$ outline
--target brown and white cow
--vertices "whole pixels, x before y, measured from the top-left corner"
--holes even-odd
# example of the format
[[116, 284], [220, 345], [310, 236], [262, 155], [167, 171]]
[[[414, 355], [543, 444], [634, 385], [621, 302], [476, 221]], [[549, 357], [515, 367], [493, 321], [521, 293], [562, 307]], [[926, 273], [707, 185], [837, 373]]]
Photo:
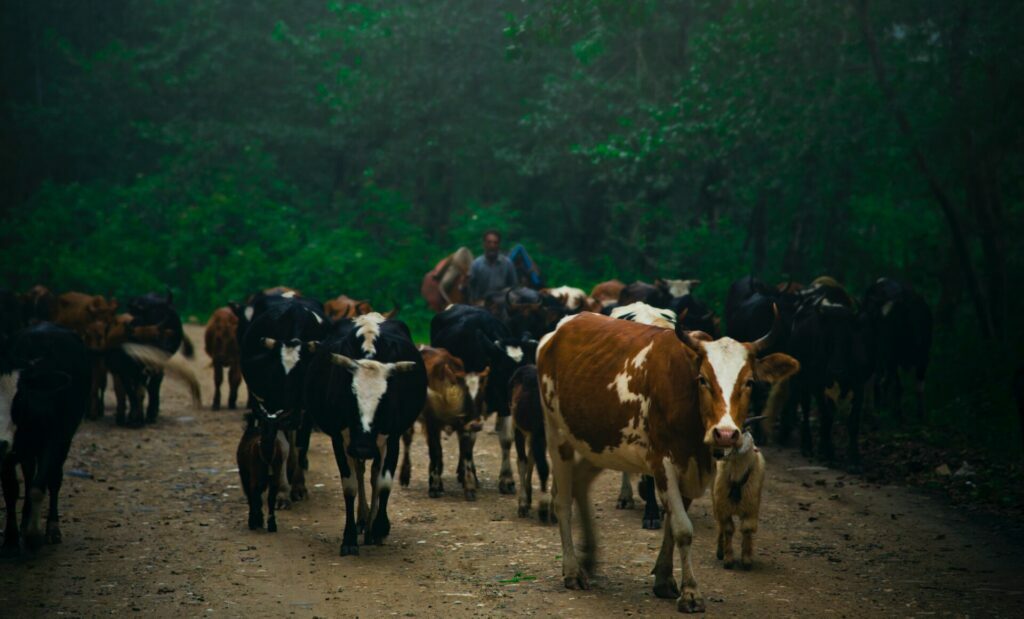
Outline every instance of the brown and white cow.
[[[689, 556], [694, 528], [685, 511], [692, 500], [701, 496], [714, 478], [714, 457], [724, 457], [739, 444], [755, 381], [776, 382], [796, 372], [800, 365], [786, 354], [772, 354], [758, 360], [757, 353], [769, 343], [776, 329], [757, 342], [743, 343], [727, 338], [714, 341], [697, 340], [688, 333], [617, 320], [589, 312], [563, 319], [556, 331], [542, 339], [538, 352], [538, 371], [549, 451], [554, 471], [554, 503], [561, 533], [564, 583], [567, 588], [589, 588], [597, 550], [588, 488], [596, 474], [606, 468], [654, 476], [656, 491], [667, 510], [663, 541], [654, 569], [654, 594], [664, 598], [677, 596], [677, 609], [684, 612], [704, 611], [704, 602], [693, 573]], [[579, 509], [583, 540], [578, 557], [573, 541], [571, 527], [573, 502]], [[681, 594], [673, 576], [673, 546], [679, 547], [683, 574]]]
[[622, 290], [626, 287], [625, 283], [617, 279], [613, 279], [596, 285], [590, 293], [590, 297], [596, 300], [603, 308], [618, 303]]
[[561, 286], [553, 288], [547, 288], [540, 290], [541, 294], [546, 295], [558, 301], [568, 312], [573, 313], [581, 311], [588, 311], [599, 312], [603, 305], [594, 298], [587, 296], [582, 289], [569, 286]]
[[211, 358], [214, 372], [214, 383], [215, 389], [212, 404], [212, 410], [219, 410], [221, 406], [221, 384], [223, 380], [224, 369], [228, 368], [228, 382], [229, 390], [227, 405], [229, 409], [236, 409], [237, 398], [241, 377], [240, 355], [237, 334], [239, 320], [232, 307], [221, 307], [211, 314], [205, 329], [205, 348], [207, 355]]
[[324, 314], [333, 321], [335, 321], [345, 318], [354, 318], [358, 316], [368, 314], [374, 311], [371, 305], [368, 301], [355, 299], [343, 294], [335, 298], [324, 303]]

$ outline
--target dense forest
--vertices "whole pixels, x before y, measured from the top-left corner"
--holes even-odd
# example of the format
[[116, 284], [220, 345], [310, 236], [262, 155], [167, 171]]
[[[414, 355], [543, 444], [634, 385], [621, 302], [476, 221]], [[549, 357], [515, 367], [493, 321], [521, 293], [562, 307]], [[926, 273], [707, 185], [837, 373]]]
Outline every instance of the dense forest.
[[495, 227], [530, 250], [550, 284], [589, 287], [605, 278], [700, 277], [700, 297], [720, 310], [729, 282], [750, 272], [771, 283], [832, 275], [858, 296], [878, 276], [900, 277], [924, 293], [936, 316], [927, 431], [936, 439], [982, 439], [993, 453], [1020, 454], [1020, 437], [1009, 384], [1021, 358], [1024, 329], [1012, 320], [1022, 312], [1024, 176], [1024, 3], [990, 0], [789, 1], [741, 0], [380, 1], [301, 1], [5, 0], [2, 15], [0, 266], [4, 285], [21, 291], [36, 283], [121, 297], [170, 287], [182, 312], [200, 317], [263, 286], [286, 284], [323, 299], [344, 292], [386, 306], [397, 300], [416, 331], [422, 333], [430, 316], [417, 294], [422, 274], [460, 244], [479, 252], [481, 231]]

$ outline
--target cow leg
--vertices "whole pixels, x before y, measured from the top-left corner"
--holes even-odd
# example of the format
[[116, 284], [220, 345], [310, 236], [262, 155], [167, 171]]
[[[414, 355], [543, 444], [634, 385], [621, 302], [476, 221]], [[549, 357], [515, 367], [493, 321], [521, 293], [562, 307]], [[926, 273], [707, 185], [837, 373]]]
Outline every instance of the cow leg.
[[530, 451], [531, 460], [536, 463], [540, 485], [540, 491], [538, 499], [538, 517], [542, 523], [556, 523], [556, 518], [551, 503], [551, 496], [548, 489], [548, 481], [550, 470], [547, 457], [546, 440], [544, 432], [536, 432], [531, 436]]
[[512, 432], [512, 421], [511, 416], [507, 414], [503, 416], [499, 413], [496, 425], [502, 455], [502, 459], [499, 477], [499, 482], [498, 486], [500, 494], [515, 494], [515, 484], [512, 472], [510, 454], [513, 441]]
[[551, 439], [548, 445], [548, 452], [552, 462], [554, 482], [553, 487], [553, 499], [555, 512], [558, 520], [562, 548], [563, 578], [565, 587], [569, 589], [590, 589], [587, 575], [580, 571], [572, 538], [573, 477], [575, 452], [570, 445], [562, 440], [560, 434], [552, 431], [545, 416], [546, 433]]
[[652, 572], [655, 576], [655, 583], [653, 589], [656, 597], [664, 599], [676, 599], [681, 596], [673, 574], [674, 539], [670, 519], [666, 519], [663, 524], [663, 541], [655, 565]]
[[638, 485], [639, 492], [645, 503], [642, 524], [642, 528], [649, 530], [659, 530], [662, 526], [661, 511], [654, 488], [655, 486], [653, 477], [645, 475], [643, 475]]
[[806, 386], [800, 386], [799, 402], [801, 410], [802, 419], [801, 428], [801, 454], [806, 457], [811, 457], [813, 454], [813, 439], [811, 434], [810, 417], [811, 402], [810, 391]]
[[821, 459], [827, 463], [834, 461], [834, 448], [832, 438], [832, 427], [834, 419], [836, 406], [835, 400], [822, 390], [817, 395], [817, 400], [819, 412], [819, 421], [820, 443], [819, 450]]
[[91, 371], [92, 371], [90, 395], [90, 406], [88, 415], [89, 419], [97, 419], [103, 416], [104, 410], [104, 396], [107, 380], [107, 370], [106, 365], [102, 358], [94, 356]]
[[237, 408], [237, 401], [239, 388], [242, 379], [240, 365], [239, 361], [233, 361], [230, 365], [228, 375], [229, 392], [227, 405], [229, 409], [233, 410]]
[[359, 532], [365, 532], [369, 521], [369, 508], [367, 502], [365, 491], [365, 462], [362, 460], [355, 460], [354, 465], [356, 474], [358, 503], [357, 506], [357, 527]]
[[211, 410], [216, 411], [220, 410], [221, 406], [221, 384], [223, 380], [223, 366], [217, 361], [213, 361], [214, 381], [214, 393], [212, 403]]
[[475, 501], [479, 483], [474, 461], [473, 456], [473, 451], [477, 433], [466, 429], [465, 427], [458, 430], [459, 446], [459, 460], [462, 464], [463, 471], [462, 482], [466, 500], [471, 501]]
[[52, 459], [47, 472], [47, 485], [49, 493], [49, 507], [45, 537], [46, 543], [57, 544], [62, 542], [62, 536], [59, 526], [59, 520], [58, 499], [63, 479], [63, 467], [70, 448], [70, 442], [59, 446], [47, 455]]
[[924, 367], [919, 367], [916, 375], [915, 388], [915, 395], [918, 418], [921, 422], [925, 419], [925, 404], [924, 400], [925, 386]]
[[440, 497], [444, 492], [442, 479], [443, 465], [443, 457], [441, 441], [441, 428], [435, 419], [428, 414], [425, 417], [425, 422], [428, 446], [429, 460], [429, 472], [428, 495], [432, 498]]
[[574, 464], [572, 492], [575, 502], [579, 511], [582, 536], [578, 559], [580, 571], [588, 577], [594, 574], [596, 563], [597, 547], [594, 524], [593, 511], [589, 496], [590, 485], [601, 470], [586, 460], [581, 459]]
[[301, 419], [298, 431], [294, 433], [295, 439], [295, 445], [294, 454], [289, 463], [292, 472], [290, 476], [291, 484], [290, 498], [294, 502], [308, 499], [308, 490], [305, 483], [305, 472], [308, 468], [308, 453], [312, 430], [312, 420], [310, 415], [304, 411], [301, 411]]
[[527, 452], [526, 442], [529, 438], [517, 427], [515, 431], [514, 440], [517, 457], [517, 465], [519, 476], [519, 486], [517, 490], [517, 500], [518, 506], [517, 513], [519, 517], [528, 517], [532, 501], [532, 472], [534, 464], [533, 454]]
[[631, 482], [631, 477], [630, 473], [623, 471], [621, 475], [621, 482], [620, 491], [616, 505], [616, 509], [631, 509], [635, 506], [635, 502]]
[[663, 462], [665, 481], [665, 487], [663, 500], [666, 505], [674, 541], [679, 551], [682, 568], [682, 591], [677, 601], [677, 610], [684, 612], [704, 612], [705, 604], [693, 573], [690, 554], [693, 535], [693, 526], [686, 511], [691, 501], [682, 497], [676, 471], [671, 461], [666, 458]]
[[370, 531], [367, 535], [377, 545], [382, 545], [385, 538], [389, 535], [391, 527], [389, 518], [387, 514], [387, 506], [398, 461], [399, 436], [389, 436], [386, 445], [381, 449], [383, 451], [379, 468], [379, 474], [373, 478], [374, 504], [373, 516], [371, 523]]
[[126, 422], [127, 402], [127, 396], [123, 378], [118, 374], [113, 374], [113, 384], [116, 402], [115, 407], [115, 423], [120, 426], [124, 426]]
[[32, 458], [27, 459], [23, 464], [23, 472], [26, 488], [26, 499], [23, 509], [23, 518], [22, 525], [26, 544], [32, 551], [42, 546], [44, 539], [41, 524], [41, 511], [49, 469], [50, 448], [43, 450], [38, 459], [38, 468]]
[[901, 420], [903, 419], [902, 397], [902, 383], [898, 367], [894, 368], [890, 374], [892, 385], [894, 408], [897, 418]]
[[146, 423], [151, 423], [155, 422], [159, 414], [160, 396], [160, 390], [164, 375], [162, 371], [155, 373], [150, 379], [147, 386], [148, 398], [146, 414]]
[[399, 482], [402, 487], [408, 487], [411, 480], [411, 456], [410, 452], [414, 431], [415, 424], [402, 434], [403, 452], [399, 475]]
[[347, 456], [347, 446], [341, 435], [331, 435], [332, 447], [342, 483], [345, 504], [346, 518], [340, 552], [341, 556], [358, 555], [358, 535], [355, 514], [355, 505], [357, 490], [354, 461]]
[[128, 416], [127, 425], [130, 427], [138, 427], [142, 426], [144, 422], [142, 409], [143, 405], [143, 395], [145, 391], [144, 387], [136, 381], [136, 376], [130, 378], [124, 377], [124, 387], [128, 403]]
[[[288, 431], [278, 430], [275, 440], [277, 445], [276, 449], [280, 451], [281, 466], [273, 468], [271, 472], [271, 485], [276, 480], [278, 493], [275, 503], [277, 509], [290, 509], [291, 502], [290, 497], [289, 470], [295, 458], [294, 440], [294, 431]], [[269, 532], [270, 521], [268, 517], [268, 530]], [[277, 457], [277, 451], [275, 451], [275, 462]]]
[[16, 469], [17, 463], [14, 457], [6, 457], [0, 464], [0, 482], [2, 486], [6, 512], [6, 521], [4, 535], [3, 554], [13, 554], [19, 549], [18, 528], [16, 513], [16, 505], [19, 494], [19, 482]]
[[863, 407], [864, 397], [864, 385], [859, 385], [853, 389], [853, 398], [848, 423], [848, 445], [847, 449], [848, 471], [858, 475], [861, 471], [861, 456], [859, 448], [859, 432]]
[[248, 529], [253, 530], [263, 528], [263, 522], [259, 476], [256, 469], [250, 468], [253, 463], [259, 463], [258, 449], [251, 449], [247, 452], [240, 452], [239, 459], [239, 471], [240, 483], [247, 500], [248, 510]]
[[733, 544], [733, 538], [735, 530], [735, 525], [732, 515], [727, 515], [722, 518], [718, 524], [719, 530], [721, 553], [719, 558], [723, 560], [725, 569], [732, 569], [735, 563]]
[[740, 519], [740, 529], [742, 536], [741, 561], [741, 565], [743, 569], [748, 570], [752, 569], [753, 537], [757, 530], [758, 520], [758, 516], [755, 512], [754, 514], [744, 514]]

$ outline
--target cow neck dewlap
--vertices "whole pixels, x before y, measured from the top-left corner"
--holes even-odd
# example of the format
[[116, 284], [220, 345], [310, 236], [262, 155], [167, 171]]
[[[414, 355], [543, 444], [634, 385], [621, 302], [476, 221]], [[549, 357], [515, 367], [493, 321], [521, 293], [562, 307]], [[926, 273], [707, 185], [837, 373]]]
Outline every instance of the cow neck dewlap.
[[729, 338], [724, 338], [703, 344], [708, 363], [712, 368], [721, 391], [724, 403], [724, 415], [718, 424], [736, 424], [731, 411], [732, 396], [740, 373], [747, 363], [749, 352], [743, 344]]
[[17, 389], [20, 373], [19, 371], [14, 371], [10, 373], [0, 375], [0, 441], [7, 442], [9, 445], [13, 443], [14, 427], [12, 416], [12, 405]]
[[387, 365], [371, 360], [361, 360], [353, 375], [352, 384], [352, 390], [357, 400], [361, 424], [364, 432], [369, 432], [379, 403], [387, 389], [387, 379], [389, 371]]
[[361, 349], [366, 355], [371, 356], [376, 353], [376, 340], [380, 333], [380, 325], [386, 320], [383, 315], [377, 312], [372, 312], [354, 318], [353, 321], [356, 327], [356, 335], [362, 338]]

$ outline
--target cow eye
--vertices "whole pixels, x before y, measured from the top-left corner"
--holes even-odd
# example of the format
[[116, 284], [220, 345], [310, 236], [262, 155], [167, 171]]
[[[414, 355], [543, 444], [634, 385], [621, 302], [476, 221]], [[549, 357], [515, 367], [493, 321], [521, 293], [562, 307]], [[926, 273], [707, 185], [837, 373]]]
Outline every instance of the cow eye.
[[748, 379], [745, 384], [746, 388], [751, 389], [755, 386], [755, 381], [751, 379]]
[[703, 387], [709, 387], [709, 384], [705, 376], [699, 374], [698, 379], [698, 383]]

